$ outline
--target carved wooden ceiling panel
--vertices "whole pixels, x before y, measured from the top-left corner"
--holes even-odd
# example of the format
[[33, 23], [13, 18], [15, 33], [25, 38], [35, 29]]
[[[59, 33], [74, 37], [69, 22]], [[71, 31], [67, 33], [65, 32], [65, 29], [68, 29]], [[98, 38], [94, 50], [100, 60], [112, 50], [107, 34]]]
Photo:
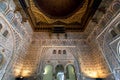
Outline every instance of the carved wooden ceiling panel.
[[[66, 23], [79, 22], [80, 24], [81, 20], [80, 20], [85, 13], [86, 10], [88, 5], [88, 0], [85, 0], [87, 1], [83, 3], [85, 4], [73, 15], [69, 17], [64, 19], [62, 18], [63, 19], [57, 18], [58, 19], [54, 18], [51, 18], [47, 16], [43, 13], [41, 13], [43, 12], [39, 10], [36, 6], [33, 0], [31, 0], [30, 5], [31, 3], [31, 9], [33, 13], [35, 16], [37, 22], [42, 22], [49, 23], [49, 24], [53, 23], [57, 21], [60, 21]], [[64, 13], [64, 12], [63, 11], [63, 13]]]
[[65, 28], [66, 24], [70, 29], [75, 27], [76, 27], [77, 24], [77, 28], [75, 30], [85, 31], [84, 30], [87, 24], [91, 18], [94, 14], [97, 9], [99, 4], [100, 4], [101, 0], [96, 1], [96, 0], [68, 0], [67, 1], [63, 0], [57, 0], [59, 1], [53, 0], [30, 0], [30, 8], [32, 13], [32, 17], [34, 17], [34, 24], [36, 24], [35, 27], [35, 29], [39, 29], [38, 28], [42, 29], [44, 28], [43, 25], [44, 23], [44, 26], [51, 28], [54, 26], [52, 25], [64, 25]]
[[42, 12], [47, 16], [51, 17], [52, 18], [66, 18], [70, 16], [72, 12], [73, 13], [75, 12], [80, 8], [81, 8], [84, 1], [85, 0], [56, 0], [58, 1], [54, 0], [34, 0], [35, 3], [40, 10]]

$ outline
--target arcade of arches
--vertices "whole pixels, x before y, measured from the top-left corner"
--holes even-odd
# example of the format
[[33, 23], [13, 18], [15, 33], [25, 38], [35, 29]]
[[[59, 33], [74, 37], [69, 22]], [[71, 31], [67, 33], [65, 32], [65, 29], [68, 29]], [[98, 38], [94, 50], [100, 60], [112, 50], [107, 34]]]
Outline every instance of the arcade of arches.
[[120, 80], [120, 0], [0, 0], [0, 80]]

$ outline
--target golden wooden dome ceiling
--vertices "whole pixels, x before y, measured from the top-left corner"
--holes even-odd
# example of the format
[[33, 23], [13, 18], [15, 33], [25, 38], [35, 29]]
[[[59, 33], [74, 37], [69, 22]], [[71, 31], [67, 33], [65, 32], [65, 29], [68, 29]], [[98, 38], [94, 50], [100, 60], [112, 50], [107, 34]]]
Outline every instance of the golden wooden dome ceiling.
[[47, 30], [47, 31], [54, 27], [54, 25], [64, 25], [62, 26], [66, 29], [64, 30], [71, 31], [84, 31], [86, 27], [86, 26], [94, 14], [98, 7], [101, 2], [101, 0], [30, 0], [29, 5], [31, 11], [29, 12], [33, 23], [34, 25], [33, 29], [36, 31]]
[[80, 6], [81, 8], [83, 4], [83, 0], [34, 0], [34, 1], [37, 6], [41, 11], [42, 12], [47, 16], [49, 16], [51, 18], [66, 18], [70, 16], [79, 9], [80, 9]]

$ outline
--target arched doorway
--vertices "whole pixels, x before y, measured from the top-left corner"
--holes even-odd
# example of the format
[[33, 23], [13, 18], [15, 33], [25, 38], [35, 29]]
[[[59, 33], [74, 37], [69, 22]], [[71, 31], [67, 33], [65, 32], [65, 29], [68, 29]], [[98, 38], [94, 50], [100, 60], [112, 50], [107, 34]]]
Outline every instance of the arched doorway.
[[51, 65], [46, 65], [44, 69], [43, 78], [43, 80], [53, 80], [53, 66]]
[[68, 65], [66, 68], [66, 79], [69, 80], [76, 80], [76, 78], [75, 69], [73, 65]]
[[64, 69], [63, 65], [60, 64], [56, 66], [55, 71], [56, 71], [55, 76], [56, 80], [64, 80]]

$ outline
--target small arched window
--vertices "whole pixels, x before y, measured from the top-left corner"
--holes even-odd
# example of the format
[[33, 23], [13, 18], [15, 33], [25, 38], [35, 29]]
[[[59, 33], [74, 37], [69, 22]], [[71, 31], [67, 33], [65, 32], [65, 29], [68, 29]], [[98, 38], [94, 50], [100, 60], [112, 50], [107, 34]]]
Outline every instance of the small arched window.
[[53, 50], [53, 54], [56, 54], [56, 50]]
[[0, 22], [0, 31], [2, 28], [2, 24]]
[[66, 50], [63, 50], [63, 54], [66, 54]]
[[6, 29], [3, 34], [4, 37], [7, 37], [8, 35], [8, 31]]
[[61, 50], [58, 50], [58, 54], [61, 54]]

